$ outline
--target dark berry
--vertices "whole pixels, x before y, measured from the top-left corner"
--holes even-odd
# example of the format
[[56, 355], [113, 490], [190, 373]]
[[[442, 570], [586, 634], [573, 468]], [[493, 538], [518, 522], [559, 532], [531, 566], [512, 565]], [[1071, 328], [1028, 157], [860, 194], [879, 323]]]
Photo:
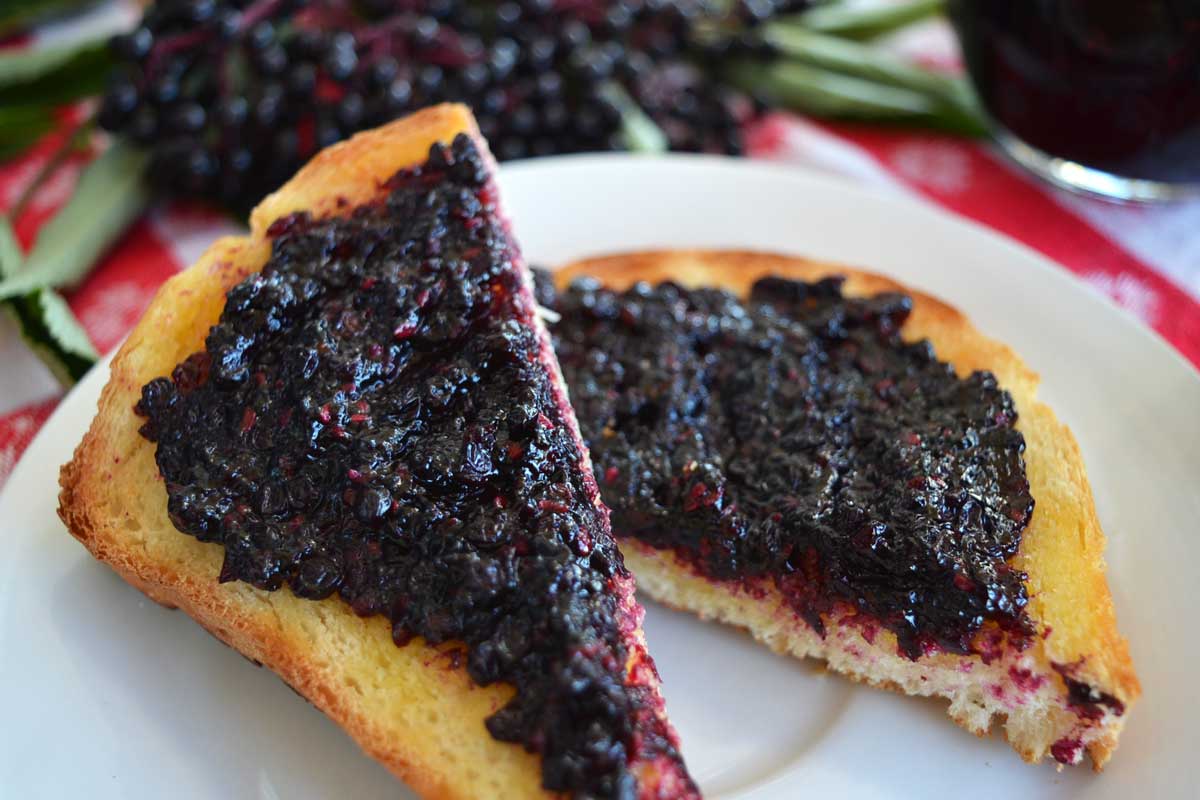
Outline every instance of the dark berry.
[[351, 92], [346, 95], [338, 105], [337, 120], [344, 130], [356, 130], [364, 116], [365, 104], [363, 98], [357, 93]]
[[471, 63], [463, 69], [459, 77], [460, 84], [464, 92], [469, 96], [473, 96], [486, 87], [490, 80], [491, 74], [487, 66], [481, 63]]
[[524, 62], [528, 70], [536, 74], [549, 68], [553, 62], [557, 49], [557, 45], [553, 38], [545, 37], [539, 37], [530, 42], [526, 49]]
[[157, 150], [157, 136], [183, 137], [224, 164], [227, 152], [244, 146], [256, 154], [255, 167], [241, 177], [209, 183], [223, 200], [240, 187], [239, 207], [250, 207], [275, 179], [300, 165], [273, 152], [276, 138], [289, 130], [296, 134], [296, 154], [394, 118], [418, 106], [449, 100], [468, 103], [489, 135], [524, 139], [503, 149], [508, 153], [534, 154], [614, 147], [621, 121], [603, 97], [614, 82], [666, 132], [671, 146], [733, 153], [737, 127], [750, 116], [699, 90], [705, 86], [724, 87], [720, 75], [731, 54], [760, 59], [773, 54], [750, 24], [805, 7], [809, 0], [734, 0], [724, 5], [706, 0], [618, 0], [599, 4], [550, 0], [502, 0], [496, 4], [449, 0], [398, 3], [393, 0], [330, 0], [320, 3], [280, 0], [162, 0], [148, 5], [141, 23], [110, 44], [128, 86], [111, 85], [99, 110], [99, 124]]
[[195, 24], [202, 24], [211, 20], [215, 15], [218, 9], [218, 5], [216, 0], [192, 0], [186, 4], [185, 18], [188, 23]]
[[534, 109], [528, 105], [522, 105], [514, 109], [510, 117], [509, 124], [512, 130], [518, 134], [523, 136], [531, 134], [536, 130], [538, 121], [538, 116]]
[[325, 56], [322, 63], [325, 70], [329, 77], [336, 81], [343, 81], [350, 77], [354, 72], [358, 64], [357, 55], [352, 47], [334, 47], [329, 50]]
[[99, 113], [98, 121], [106, 129], [113, 130], [124, 126], [130, 115], [137, 107], [140, 98], [137, 90], [132, 83], [124, 79], [119, 79], [110, 86], [103, 99]]
[[407, 80], [397, 79], [386, 90], [385, 95], [386, 107], [394, 111], [399, 111], [408, 108], [412, 100], [412, 86]]
[[216, 108], [216, 117], [219, 124], [231, 128], [238, 128], [247, 120], [250, 108], [249, 102], [243, 96], [233, 96], [221, 101]]
[[558, 43], [561, 51], [567, 53], [586, 46], [591, 42], [591, 32], [586, 24], [577, 20], [570, 20], [563, 24], [558, 33]]
[[181, 86], [177, 76], [170, 73], [162, 76], [151, 84], [149, 91], [149, 99], [156, 104], [162, 106], [174, 103], [179, 96]]
[[247, 30], [246, 37], [246, 44], [253, 50], [263, 50], [271, 46], [275, 41], [276, 32], [273, 23], [268, 20], [264, 20], [256, 23]]
[[377, 88], [381, 87], [385, 88], [390, 86], [399, 74], [399, 63], [395, 58], [389, 57], [385, 57], [373, 63], [370, 69], [370, 78], [372, 86]]
[[150, 30], [145, 27], [137, 27], [131, 33], [115, 36], [111, 42], [112, 51], [121, 59], [132, 61], [140, 61], [148, 55], [154, 42], [154, 37]]
[[288, 93], [297, 99], [310, 98], [317, 85], [317, 72], [315, 66], [310, 63], [302, 63], [294, 65], [288, 73], [286, 81]]
[[287, 54], [281, 46], [273, 45], [256, 52], [255, 63], [261, 73], [268, 76], [277, 76], [285, 70], [288, 64]]
[[502, 32], [510, 32], [520, 20], [522, 15], [522, 10], [519, 4], [515, 2], [503, 2], [496, 6], [495, 16], [497, 29]]
[[171, 109], [166, 116], [166, 128], [173, 133], [195, 133], [203, 129], [207, 120], [207, 115], [203, 107], [196, 103], [183, 103]]
[[333, 144], [341, 140], [344, 135], [342, 130], [335, 121], [327, 119], [318, 122], [315, 129], [315, 134], [317, 146], [323, 148]]
[[504, 161], [514, 160], [524, 158], [527, 154], [525, 142], [522, 138], [512, 136], [501, 139], [496, 148], [496, 155], [499, 160]]
[[253, 109], [253, 119], [261, 128], [271, 128], [280, 118], [283, 110], [284, 92], [281, 86], [277, 84], [270, 84], [265, 86]]
[[385, 96], [387, 106], [393, 110], [402, 110], [408, 108], [412, 98], [412, 86], [407, 80], [399, 79], [392, 82], [387, 89]]
[[436, 41], [440, 27], [438, 21], [432, 17], [424, 17], [419, 19], [413, 29], [412, 36], [412, 40], [415, 45], [419, 47], [427, 47], [431, 45]]
[[479, 112], [484, 115], [490, 117], [494, 117], [507, 108], [507, 94], [503, 89], [497, 88], [486, 92], [476, 106]]
[[441, 90], [445, 74], [442, 68], [436, 65], [427, 65], [420, 70], [417, 76], [417, 88], [425, 95], [429, 97], [436, 97]]
[[536, 82], [536, 92], [538, 96], [544, 100], [553, 100], [558, 98], [563, 92], [563, 82], [562, 78], [558, 73], [552, 72], [547, 72], [538, 76]]
[[632, 25], [634, 20], [633, 15], [628, 6], [622, 3], [617, 3], [608, 10], [605, 16], [605, 25], [610, 33], [618, 35], [625, 33]]
[[144, 106], [135, 112], [129, 125], [127, 131], [131, 138], [139, 144], [146, 145], [153, 144], [157, 138], [158, 130], [158, 116], [152, 108]]
[[541, 127], [552, 133], [564, 130], [570, 118], [570, 111], [564, 102], [550, 102], [543, 105], [540, 116]]

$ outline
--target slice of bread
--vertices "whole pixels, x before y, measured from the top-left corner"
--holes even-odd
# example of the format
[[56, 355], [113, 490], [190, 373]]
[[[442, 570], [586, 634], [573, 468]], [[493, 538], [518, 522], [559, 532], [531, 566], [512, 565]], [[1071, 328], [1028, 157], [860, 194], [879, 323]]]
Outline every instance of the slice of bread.
[[[1086, 749], [1097, 771], [1112, 756], [1129, 709], [1141, 692], [1124, 638], [1119, 634], [1105, 574], [1104, 537], [1097, 518], [1079, 447], [1069, 429], [1036, 397], [1038, 378], [1011, 349], [979, 333], [964, 315], [935, 298], [910, 290], [887, 278], [836, 265], [764, 253], [707, 251], [664, 251], [614, 255], [572, 263], [554, 274], [560, 288], [585, 274], [618, 291], [636, 282], [673, 282], [689, 287], [716, 286], [744, 297], [755, 280], [770, 275], [807, 281], [843, 274], [847, 296], [901, 291], [914, 299], [914, 310], [901, 331], [905, 340], [930, 339], [938, 356], [964, 376], [975, 370], [990, 370], [1012, 395], [1019, 414], [1018, 427], [1026, 441], [1025, 464], [1036, 507], [1013, 564], [1028, 575], [1029, 612], [1039, 634], [1028, 651], [1002, 653], [993, 658], [937, 653], [912, 660], [900, 655], [895, 634], [882, 629], [868, 641], [861, 624], [847, 623], [839, 612], [824, 618], [825, 638], [798, 617], [768, 578], [757, 585], [709, 580], [669, 550], [657, 550], [627, 537], [620, 544], [641, 588], [657, 601], [743, 628], [777, 652], [823, 659], [831, 668], [863, 682], [916, 695], [945, 697], [951, 718], [975, 734], [984, 735], [998, 719], [1010, 744], [1029, 762], [1049, 755], [1064, 763], [1077, 763]], [[1105, 695], [1118, 701], [1095, 703]]]
[[[539, 756], [490, 736], [483, 721], [507, 703], [514, 693], [508, 685], [476, 686], [468, 676], [458, 641], [432, 646], [418, 637], [401, 648], [394, 644], [390, 624], [382, 616], [359, 618], [337, 595], [318, 601], [299, 598], [286, 588], [268, 593], [241, 582], [219, 582], [224, 548], [180, 533], [167, 516], [167, 494], [155, 460], [155, 445], [138, 434], [144, 420], [133, 411], [144, 385], [205, 347], [205, 337], [222, 312], [227, 291], [264, 265], [271, 252], [268, 230], [274, 221], [301, 210], [317, 218], [339, 214], [387, 194], [386, 181], [400, 169], [426, 161], [432, 145], [468, 133], [493, 167], [470, 114], [463, 106], [445, 105], [426, 110], [322, 151], [280, 190], [265, 199], [252, 214], [250, 235], [217, 241], [196, 264], [167, 282], [116, 356], [94, 422], [61, 476], [60, 514], [72, 535], [132, 584], [163, 605], [180, 608], [225, 643], [269, 668], [346, 730], [371, 755], [424, 796], [442, 798], [524, 798], [546, 796]], [[648, 702], [648, 709], [666, 725], [655, 671], [646, 653], [631, 579], [612, 580], [628, 650], [625, 678]], [[630, 765], [642, 797], [691, 796], [695, 790], [677, 758]], [[581, 453], [585, 453], [542, 324], [530, 313], [541, 344], [540, 365], [551, 377], [559, 412]], [[523, 277], [522, 307], [533, 309], [529, 272], [517, 262]], [[585, 491], [598, 506], [597, 491], [584, 456]]]

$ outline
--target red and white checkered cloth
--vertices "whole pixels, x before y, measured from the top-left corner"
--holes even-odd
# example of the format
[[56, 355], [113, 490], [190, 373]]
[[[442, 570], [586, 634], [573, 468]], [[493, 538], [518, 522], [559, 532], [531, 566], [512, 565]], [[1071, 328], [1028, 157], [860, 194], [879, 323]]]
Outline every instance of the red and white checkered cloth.
[[[1045, 254], [1150, 326], [1200, 368], [1200, 201], [1159, 207], [1122, 206], [1072, 195], [1046, 186], [1009, 165], [990, 145], [943, 136], [873, 127], [822, 123], [778, 114], [751, 132], [753, 157], [816, 168], [939, 206], [1002, 232]], [[211, 241], [234, 226], [213, 212], [177, 207], [158, 211], [133, 228], [68, 300], [100, 351], [108, 351], [131, 328], [161, 281], [193, 261]], [[42, 365], [25, 350], [13, 326], [4, 319], [0, 331], [0, 486], [63, 393]], [[66, 199], [86, 158], [80, 155], [43, 187], [17, 225], [18, 239], [28, 248], [40, 224]], [[52, 136], [22, 160], [0, 166], [0, 212], [9, 208], [55, 146]], [[925, 32], [899, 44], [929, 61], [946, 61], [949, 37], [944, 28], [930, 26]], [[128, 3], [115, 2], [97, 12], [108, 25], [121, 25], [134, 13]]]

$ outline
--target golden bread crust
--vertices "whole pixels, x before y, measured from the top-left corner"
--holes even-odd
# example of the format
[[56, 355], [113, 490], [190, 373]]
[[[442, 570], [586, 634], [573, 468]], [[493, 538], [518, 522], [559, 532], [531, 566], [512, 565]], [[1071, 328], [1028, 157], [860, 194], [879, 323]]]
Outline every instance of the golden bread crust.
[[281, 189], [264, 200], [252, 215], [250, 236], [218, 240], [195, 265], [166, 282], [112, 363], [110, 380], [102, 394], [96, 419], [61, 476], [60, 514], [71, 533], [95, 555], [154, 600], [185, 611], [218, 638], [271, 669], [347, 731], [364, 749], [424, 797], [454, 799], [551, 797], [541, 786], [540, 759], [518, 746], [497, 741], [486, 732], [483, 720], [511, 698], [511, 686], [476, 687], [465, 672], [460, 643], [432, 646], [417, 638], [404, 648], [395, 647], [384, 618], [359, 619], [341, 599], [304, 600], [285, 591], [265, 592], [239, 582], [217, 583], [223, 548], [180, 534], [167, 517], [165, 491], [154, 461], [154, 446], [137, 434], [141, 421], [132, 411], [145, 382], [169, 373], [184, 358], [203, 347], [205, 334], [221, 313], [227, 290], [264, 264], [271, 250], [264, 233], [274, 219], [300, 209], [320, 216], [376, 198], [383, 183], [402, 167], [424, 161], [432, 144], [465, 132], [479, 138], [472, 118], [464, 106], [446, 105], [428, 109], [324, 150]]
[[[1042, 666], [1072, 665], [1073, 677], [1117, 698], [1128, 709], [1141, 693], [1126, 641], [1118, 632], [1112, 600], [1105, 575], [1105, 538], [1098, 520], [1080, 449], [1070, 430], [1036, 397], [1039, 378], [1009, 347], [985, 336], [960, 312], [934, 297], [910, 289], [888, 278], [839, 265], [767, 253], [740, 251], [651, 251], [604, 256], [572, 263], [555, 273], [560, 287], [576, 276], [588, 275], [615, 289], [640, 281], [653, 283], [669, 280], [688, 286], [720, 286], [744, 297], [757, 278], [774, 275], [809, 281], [832, 275], [846, 275], [845, 291], [852, 296], [899, 290], [914, 298], [914, 309], [901, 334], [908, 340], [929, 338], [940, 358], [952, 364], [961, 376], [976, 370], [990, 370], [1013, 396], [1019, 415], [1017, 426], [1026, 437], [1026, 471], [1037, 507], [1014, 564], [1028, 574], [1029, 613], [1045, 636], [1033, 649]], [[622, 546], [641, 586], [651, 588], [651, 595], [672, 604], [686, 568], [663, 555]], [[1117, 719], [1086, 746], [1098, 769], [1112, 753], [1123, 717]], [[724, 616], [713, 598], [700, 595], [713, 590], [692, 586], [687, 593], [694, 610], [703, 610], [709, 616]], [[654, 593], [650, 572], [671, 577], [673, 585]], [[1046, 748], [1011, 743], [1031, 761], [1041, 756]], [[898, 684], [885, 678], [860, 673], [855, 676], [869, 682]], [[798, 643], [767, 642], [778, 649], [797, 651]]]

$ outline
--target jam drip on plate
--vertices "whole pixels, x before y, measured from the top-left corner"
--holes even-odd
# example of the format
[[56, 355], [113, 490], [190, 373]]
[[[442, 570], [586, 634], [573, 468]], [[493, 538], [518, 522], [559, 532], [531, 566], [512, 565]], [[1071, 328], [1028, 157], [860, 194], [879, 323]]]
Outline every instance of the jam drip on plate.
[[229, 291], [223, 313], [207, 337], [205, 349], [144, 388], [137, 411], [148, 418], [141, 432], [156, 444], [174, 526], [200, 540], [224, 545], [221, 581], [240, 580], [269, 591], [286, 585], [298, 596], [315, 600], [338, 594], [358, 615], [386, 615], [398, 646], [419, 635], [430, 643], [465, 642], [467, 671], [477, 684], [514, 684], [514, 699], [485, 722], [492, 736], [542, 754], [544, 787], [578, 796], [632, 798], [639, 792], [633, 762], [679, 763], [671, 732], [656, 714], [662, 702], [638, 675], [640, 650], [630, 638], [638, 619], [629, 606], [628, 576], [540, 355], [531, 302], [501, 219], [486, 166], [471, 140], [462, 135], [450, 146], [434, 145], [425, 164], [399, 172], [389, 183], [386, 199], [325, 220], [297, 214], [272, 225], [273, 249], [266, 267]]
[[901, 651], [911, 659], [936, 649], [969, 653], [981, 627], [1022, 647], [1034, 631], [1026, 613], [1025, 576], [1009, 565], [1033, 510], [1012, 399], [986, 371], [959, 378], [950, 366], [937, 360], [929, 342], [903, 343], [898, 332], [912, 309], [910, 297], [889, 293], [861, 299], [842, 296], [840, 278], [807, 283], [775, 278], [760, 279], [745, 302], [722, 290], [639, 284], [619, 293], [583, 278], [557, 296], [547, 276], [539, 275], [539, 298], [562, 316], [552, 328], [557, 353], [616, 533], [674, 552], [710, 578], [756, 586], [771, 580], [802, 618], [823, 635], [823, 615], [851, 608], [868, 636], [881, 625], [896, 633]]

